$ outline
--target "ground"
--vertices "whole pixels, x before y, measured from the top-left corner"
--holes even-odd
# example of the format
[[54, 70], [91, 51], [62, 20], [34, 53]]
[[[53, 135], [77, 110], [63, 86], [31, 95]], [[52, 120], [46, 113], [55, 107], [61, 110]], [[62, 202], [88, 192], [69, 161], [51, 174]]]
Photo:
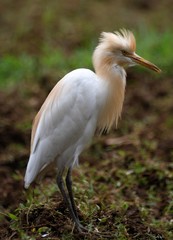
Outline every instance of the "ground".
[[[82, 155], [80, 161], [80, 167], [74, 171], [74, 191], [80, 217], [82, 222], [92, 229], [99, 229], [103, 232], [107, 232], [116, 239], [121, 239], [118, 232], [125, 235], [129, 239], [170, 239], [173, 228], [172, 212], [173, 208], [172, 195], [173, 171], [172, 132], [172, 121], [168, 113], [172, 112], [171, 94], [171, 79], [156, 79], [152, 82], [150, 74], [144, 76], [140, 73], [134, 75], [129, 71], [128, 85], [122, 119], [117, 130], [112, 131], [109, 135], [96, 136], [92, 144]], [[1, 187], [0, 191], [3, 216], [1, 223], [1, 236], [5, 239], [18, 239], [20, 230], [29, 235], [44, 235], [44, 231], [51, 237], [62, 238], [64, 234], [72, 231], [73, 225], [55, 184], [55, 175], [51, 174], [44, 180], [44, 184], [28, 193], [23, 189], [23, 177], [29, 153], [30, 127], [25, 126], [26, 119], [32, 121], [33, 115], [32, 109], [36, 110], [47, 93], [46, 89], [40, 93], [35, 89], [40, 89], [35, 83], [35, 87], [24, 86], [28, 93], [27, 97], [19, 91], [13, 90], [5, 94], [1, 93], [1, 142], [0, 175]], [[84, 239], [78, 233], [74, 229], [74, 239]], [[51, 190], [40, 189], [46, 184]], [[146, 83], [142, 88], [139, 79]], [[159, 81], [157, 88], [155, 84]], [[95, 239], [93, 234], [91, 239]]]
[[[71, 69], [92, 64], [87, 62], [91, 57], [89, 52], [95, 43], [93, 36], [98, 35], [99, 31], [113, 29], [113, 16], [118, 15], [116, 22], [117, 26], [125, 25], [141, 32], [141, 24], [147, 33], [147, 24], [153, 24], [150, 33], [157, 29], [163, 33], [161, 39], [165, 39], [167, 44], [169, 35], [164, 34], [163, 28], [168, 27], [173, 11], [169, 11], [170, 1], [161, 1], [155, 7], [155, 1], [117, 1], [116, 8], [112, 8], [114, 1], [105, 1], [92, 1], [92, 4], [86, 4], [82, 0], [80, 5], [76, 0], [73, 5], [66, 2], [59, 8], [58, 3], [49, 1], [43, 6], [39, 0], [22, 2], [4, 1], [0, 9], [1, 16], [0, 21], [1, 26], [0, 52], [3, 57], [0, 62], [0, 77], [1, 81], [0, 98], [0, 183], [0, 239], [109, 239], [169, 240], [173, 239], [173, 110], [172, 100], [173, 90], [172, 69], [167, 68], [173, 64], [165, 60], [169, 57], [160, 57], [164, 47], [156, 44], [155, 63], [162, 63], [165, 67], [160, 75], [146, 71], [142, 71], [140, 67], [136, 67], [127, 71], [127, 81], [126, 94], [122, 116], [117, 129], [113, 129], [110, 133], [105, 133], [101, 136], [97, 133], [90, 145], [81, 155], [79, 167], [73, 170], [73, 188], [81, 223], [91, 231], [85, 236], [78, 233], [70, 219], [69, 214], [57, 188], [55, 178], [55, 173], [51, 172], [39, 183], [33, 184], [29, 190], [25, 190], [23, 186], [23, 180], [29, 155], [31, 126], [34, 117], [47, 95], [58, 79]], [[14, 77], [15, 81], [7, 87], [2, 86], [6, 80], [11, 81]], [[56, 50], [63, 49], [60, 55], [55, 54]], [[164, 21], [157, 21], [161, 15]], [[145, 38], [140, 41], [148, 44]], [[111, 20], [107, 17], [106, 12], [111, 16]], [[167, 48], [166, 53], [172, 52]], [[146, 50], [147, 44], [142, 46]], [[137, 13], [134, 19], [133, 12]], [[158, 34], [156, 30], [156, 38]]]

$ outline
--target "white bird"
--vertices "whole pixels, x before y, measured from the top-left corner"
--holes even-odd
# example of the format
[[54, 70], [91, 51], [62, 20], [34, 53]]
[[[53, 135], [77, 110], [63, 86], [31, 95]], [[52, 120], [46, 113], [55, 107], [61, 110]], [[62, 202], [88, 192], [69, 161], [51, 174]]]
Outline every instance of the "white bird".
[[[124, 99], [126, 80], [126, 73], [125, 69], [130, 66], [140, 64], [157, 72], [162, 72], [157, 66], [142, 58], [135, 53], [136, 47], [136, 43], [134, 35], [129, 31], [124, 29], [119, 32], [110, 33], [106, 32], [101, 33], [100, 41], [93, 54], [93, 64], [95, 72], [88, 69], [78, 69], [71, 72], [66, 75], [57, 83], [48, 96], [35, 118], [32, 129], [31, 144], [31, 151], [25, 177], [25, 188], [28, 188], [31, 183], [35, 180], [36, 176], [51, 165], [55, 166], [57, 170], [57, 183], [64, 200], [69, 210], [71, 217], [75, 224], [78, 230], [82, 232], [85, 228], [80, 224], [73, 197], [71, 177], [71, 172], [73, 168], [78, 162], [79, 156], [85, 147], [91, 140], [97, 128], [102, 132], [105, 130], [109, 131], [114, 124], [117, 125], [122, 109]], [[66, 187], [62, 177], [66, 172]]]

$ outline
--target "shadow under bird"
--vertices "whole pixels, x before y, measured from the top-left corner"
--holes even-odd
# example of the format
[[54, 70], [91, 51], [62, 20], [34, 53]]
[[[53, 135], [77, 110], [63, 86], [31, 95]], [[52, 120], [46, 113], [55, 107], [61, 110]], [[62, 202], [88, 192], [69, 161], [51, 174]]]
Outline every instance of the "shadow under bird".
[[[81, 224], [79, 220], [73, 196], [71, 175], [73, 167], [78, 164], [78, 159], [85, 146], [89, 143], [97, 129], [101, 131], [110, 130], [113, 125], [117, 125], [122, 109], [124, 99], [126, 82], [126, 68], [139, 64], [144, 66], [159, 73], [161, 70], [155, 65], [139, 56], [135, 53], [136, 47], [136, 43], [135, 38], [132, 32], [124, 29], [119, 32], [110, 33], [106, 32], [101, 33], [100, 41], [93, 54], [93, 64], [95, 72], [83, 68], [72, 71], [66, 75], [57, 83], [48, 96], [36, 116], [33, 123], [31, 141], [31, 151], [29, 160], [26, 171], [25, 180], [25, 188], [28, 188], [38, 175], [53, 165], [57, 171], [57, 183], [64, 201], [68, 208], [71, 217], [77, 228], [80, 232], [88, 232]], [[62, 179], [66, 173], [66, 182]]]

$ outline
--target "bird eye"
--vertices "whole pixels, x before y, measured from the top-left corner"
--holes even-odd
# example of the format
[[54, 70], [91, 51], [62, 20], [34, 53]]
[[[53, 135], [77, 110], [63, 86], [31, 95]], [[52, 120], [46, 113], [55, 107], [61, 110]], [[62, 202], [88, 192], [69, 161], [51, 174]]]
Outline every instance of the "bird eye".
[[127, 51], [123, 50], [122, 49], [122, 54], [125, 55], [127, 54]]

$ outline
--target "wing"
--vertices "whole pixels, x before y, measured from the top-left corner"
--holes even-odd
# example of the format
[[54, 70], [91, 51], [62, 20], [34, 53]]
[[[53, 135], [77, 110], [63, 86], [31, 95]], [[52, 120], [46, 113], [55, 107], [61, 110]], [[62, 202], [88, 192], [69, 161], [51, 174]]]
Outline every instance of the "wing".
[[[99, 109], [98, 104], [98, 80], [96, 76], [92, 71], [84, 69], [79, 69], [68, 74], [60, 81], [57, 84], [48, 96], [37, 115], [33, 124], [31, 142], [31, 153], [25, 177], [25, 186], [27, 187], [34, 179], [39, 172], [46, 166], [51, 163], [54, 159], [72, 146], [77, 143], [83, 134], [88, 134], [85, 130], [89, 123], [89, 125], [92, 130], [87, 132], [93, 132], [95, 131], [98, 112]], [[84, 140], [83, 144], [85, 144]]]

